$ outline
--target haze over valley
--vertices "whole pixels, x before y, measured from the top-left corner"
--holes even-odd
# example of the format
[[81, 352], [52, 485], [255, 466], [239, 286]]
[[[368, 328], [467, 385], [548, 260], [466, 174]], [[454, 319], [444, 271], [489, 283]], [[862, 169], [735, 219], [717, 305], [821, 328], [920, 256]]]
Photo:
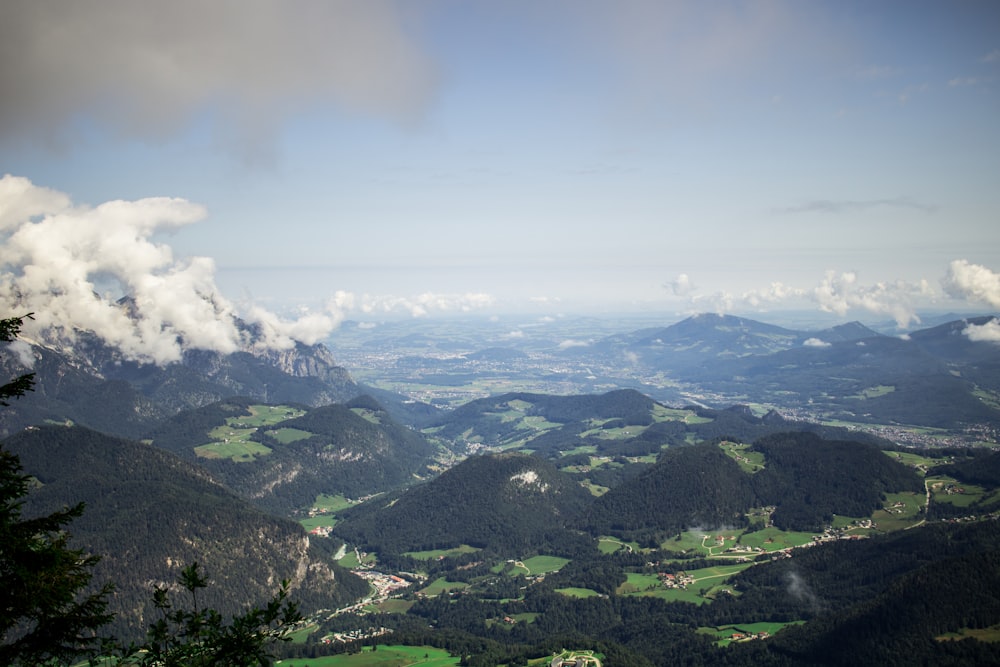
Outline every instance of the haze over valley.
[[384, 664], [489, 667], [716, 665], [1000, 664], [1000, 61], [1000, 10], [994, 2], [520, 2], [130, 2], [11, 2], [0, 27], [0, 365], [0, 592], [0, 664], [275, 664], [326, 667]]

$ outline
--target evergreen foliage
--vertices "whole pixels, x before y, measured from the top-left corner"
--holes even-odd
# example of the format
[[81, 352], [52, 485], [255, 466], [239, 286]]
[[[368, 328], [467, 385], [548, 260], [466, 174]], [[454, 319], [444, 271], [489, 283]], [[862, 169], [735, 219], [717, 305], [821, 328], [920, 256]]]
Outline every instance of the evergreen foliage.
[[[86, 592], [92, 578], [92, 571], [99, 558], [88, 554], [83, 550], [70, 548], [66, 526], [83, 513], [83, 502], [46, 515], [28, 518], [23, 515], [24, 500], [31, 486], [31, 478], [24, 474], [19, 457], [5, 449], [0, 449], [0, 665], [39, 665], [51, 660], [66, 661], [93, 654], [102, 641], [96, 632], [113, 617], [107, 611], [108, 598], [114, 589], [107, 583], [95, 592]], [[20, 397], [33, 388], [34, 374], [24, 374], [0, 387], [0, 405], [7, 406], [10, 399]], [[0, 319], [0, 341], [9, 342], [15, 338], [23, 323], [23, 317]]]
[[145, 667], [247, 667], [253, 665], [270, 665], [275, 657], [273, 643], [289, 640], [288, 633], [303, 620], [296, 603], [289, 599], [288, 580], [283, 582], [277, 594], [264, 607], [254, 607], [226, 621], [217, 610], [199, 605], [198, 592], [209, 585], [196, 562], [182, 569], [177, 582], [191, 597], [191, 607], [175, 607], [167, 587], [157, 587], [154, 591], [154, 603], [161, 617], [150, 625], [146, 641], [141, 646], [128, 648], [118, 664]]

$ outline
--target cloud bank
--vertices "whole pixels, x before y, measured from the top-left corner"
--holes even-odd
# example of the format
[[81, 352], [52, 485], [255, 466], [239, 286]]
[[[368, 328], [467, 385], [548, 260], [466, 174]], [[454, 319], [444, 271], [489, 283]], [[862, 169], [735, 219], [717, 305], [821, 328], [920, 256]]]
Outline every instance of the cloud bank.
[[73, 125], [84, 115], [113, 136], [157, 140], [171, 136], [191, 121], [211, 119], [216, 138], [247, 153], [266, 149], [279, 123], [288, 115], [330, 106], [408, 121], [418, 115], [436, 88], [436, 75], [427, 57], [413, 43], [392, 3], [375, 0], [347, 2], [256, 0], [223, 0], [207, 3], [194, 0], [148, 3], [125, 0], [94, 0], [84, 3], [35, 0], [6, 6], [0, 32], [0, 140], [27, 140], [57, 146], [67, 143]]
[[[861, 311], [891, 317], [901, 329], [921, 322], [916, 312], [919, 305], [933, 302], [941, 296], [926, 279], [913, 282], [901, 280], [863, 284], [856, 272], [827, 271], [819, 283], [810, 288], [794, 287], [776, 281], [764, 289], [750, 289], [740, 293], [718, 292], [707, 294], [698, 293], [693, 288], [691, 280], [685, 273], [663, 286], [674, 295], [686, 297], [692, 306], [699, 310], [712, 309], [719, 312], [730, 312], [738, 310], [754, 310], [782, 305], [811, 303], [822, 311], [844, 316], [853, 311]], [[1000, 275], [987, 267], [971, 263], [964, 259], [952, 261], [940, 282], [945, 295], [961, 302], [1000, 308]], [[980, 336], [988, 336], [990, 332], [984, 331]]]
[[[129, 201], [111, 201], [92, 208], [73, 204], [66, 194], [32, 184], [28, 179], [6, 175], [0, 181], [0, 309], [12, 315], [34, 312], [34, 319], [25, 322], [24, 335], [39, 339], [73, 339], [78, 330], [92, 331], [132, 360], [164, 364], [179, 360], [184, 350], [192, 348], [231, 354], [252, 344], [287, 350], [297, 342], [313, 344], [325, 338], [342, 320], [345, 313], [355, 308], [367, 313], [405, 312], [417, 317], [436, 311], [468, 311], [491, 305], [494, 297], [480, 293], [452, 295], [426, 293], [413, 298], [360, 296], [338, 291], [328, 300], [324, 312], [305, 312], [291, 321], [252, 304], [240, 311], [215, 286], [215, 264], [209, 257], [175, 258], [170, 246], [153, 241], [156, 233], [181, 228], [204, 219], [205, 208], [182, 199], [160, 197]], [[255, 325], [262, 338], [251, 342], [238, 324], [238, 318]]]

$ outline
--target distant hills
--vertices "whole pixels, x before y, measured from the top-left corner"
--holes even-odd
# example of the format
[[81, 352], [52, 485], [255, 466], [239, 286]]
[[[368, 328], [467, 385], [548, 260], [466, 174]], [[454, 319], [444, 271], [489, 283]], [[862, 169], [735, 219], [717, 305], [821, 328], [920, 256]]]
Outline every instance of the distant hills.
[[620, 365], [628, 367], [634, 375], [660, 373], [681, 383], [687, 393], [704, 396], [709, 403], [751, 402], [804, 411], [815, 420], [821, 418], [870, 423], [918, 425], [960, 430], [974, 424], [1000, 425], [1000, 343], [972, 339], [964, 333], [971, 327], [981, 326], [993, 320], [992, 316], [955, 321], [902, 336], [884, 336], [856, 322], [818, 331], [796, 331], [734, 316], [702, 313], [662, 329], [612, 336], [587, 347], [569, 348], [564, 354], [580, 360], [590, 358], [607, 366]]

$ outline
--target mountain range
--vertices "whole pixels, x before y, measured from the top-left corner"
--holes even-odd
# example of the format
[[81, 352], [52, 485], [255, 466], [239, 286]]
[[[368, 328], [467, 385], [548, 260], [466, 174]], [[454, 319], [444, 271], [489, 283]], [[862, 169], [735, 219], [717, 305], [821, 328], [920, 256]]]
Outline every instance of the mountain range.
[[[824, 650], [858, 626], [875, 627], [913, 603], [914, 585], [938, 601], [944, 589], [922, 583], [938, 567], [954, 566], [950, 592], [977, 605], [974, 616], [954, 609], [908, 633], [963, 632], [1000, 625], [1000, 613], [973, 590], [975, 567], [991, 567], [1000, 548], [998, 455], [972, 450], [908, 451], [885, 438], [855, 430], [857, 422], [923, 424], [958, 430], [998, 424], [1000, 347], [965, 334], [992, 319], [955, 321], [902, 337], [884, 336], [855, 323], [819, 332], [799, 332], [730, 316], [699, 316], [666, 328], [645, 330], [551, 352], [600, 368], [647, 369], [705, 399], [671, 404], [655, 399], [655, 383], [570, 395], [517, 391], [493, 394], [448, 411], [357, 383], [322, 344], [271, 351], [252, 346], [231, 355], [189, 350], [180, 362], [162, 367], [134, 362], [82, 331], [73, 346], [35, 343], [0, 355], [0, 373], [36, 373], [36, 390], [0, 411], [5, 446], [38, 482], [24, 509], [36, 515], [83, 500], [88, 509], [71, 527], [73, 544], [102, 555], [94, 580], [116, 582], [117, 632], [135, 637], [152, 616], [152, 585], [171, 582], [180, 568], [197, 559], [214, 582], [206, 602], [228, 612], [267, 598], [285, 577], [308, 612], [342, 607], [368, 594], [369, 585], [335, 563], [348, 546], [372, 552], [415, 582], [434, 577], [468, 588], [457, 598], [432, 592], [408, 596], [404, 618], [378, 618], [415, 642], [459, 641], [488, 666], [492, 651], [528, 650], [559, 636], [599, 643], [622, 664], [662, 664], [692, 656], [710, 663], [718, 648], [691, 629], [741, 622], [808, 622], [769, 646], [727, 653], [733, 664], [823, 663]], [[711, 530], [756, 545], [741, 574], [726, 570], [732, 584], [693, 605], [665, 601], [660, 583], [678, 571], [732, 565], [705, 544]], [[819, 544], [787, 566], [772, 542], [882, 517], [888, 528], [854, 528], [868, 545]], [[330, 538], [312, 537], [296, 522], [320, 497], [369, 500], [338, 511]], [[476, 363], [521, 364], [533, 358], [487, 346], [471, 356]], [[823, 584], [818, 592], [777, 603], [802, 573]], [[799, 409], [844, 419], [850, 425], [822, 424], [782, 415]], [[836, 602], [834, 570], [865, 592]], [[990, 648], [956, 641], [955, 655], [997, 657]], [[358, 622], [349, 613], [318, 624], [327, 629]], [[920, 653], [939, 657], [954, 647], [922, 643]], [[888, 555], [914, 553], [906, 568], [894, 566]], [[519, 573], [551, 568], [530, 585]], [[893, 517], [900, 504], [909, 508], [907, 522]], [[644, 599], [636, 581], [657, 591]], [[958, 525], [974, 515], [976, 528]], [[862, 582], [856, 569], [873, 572]]]

